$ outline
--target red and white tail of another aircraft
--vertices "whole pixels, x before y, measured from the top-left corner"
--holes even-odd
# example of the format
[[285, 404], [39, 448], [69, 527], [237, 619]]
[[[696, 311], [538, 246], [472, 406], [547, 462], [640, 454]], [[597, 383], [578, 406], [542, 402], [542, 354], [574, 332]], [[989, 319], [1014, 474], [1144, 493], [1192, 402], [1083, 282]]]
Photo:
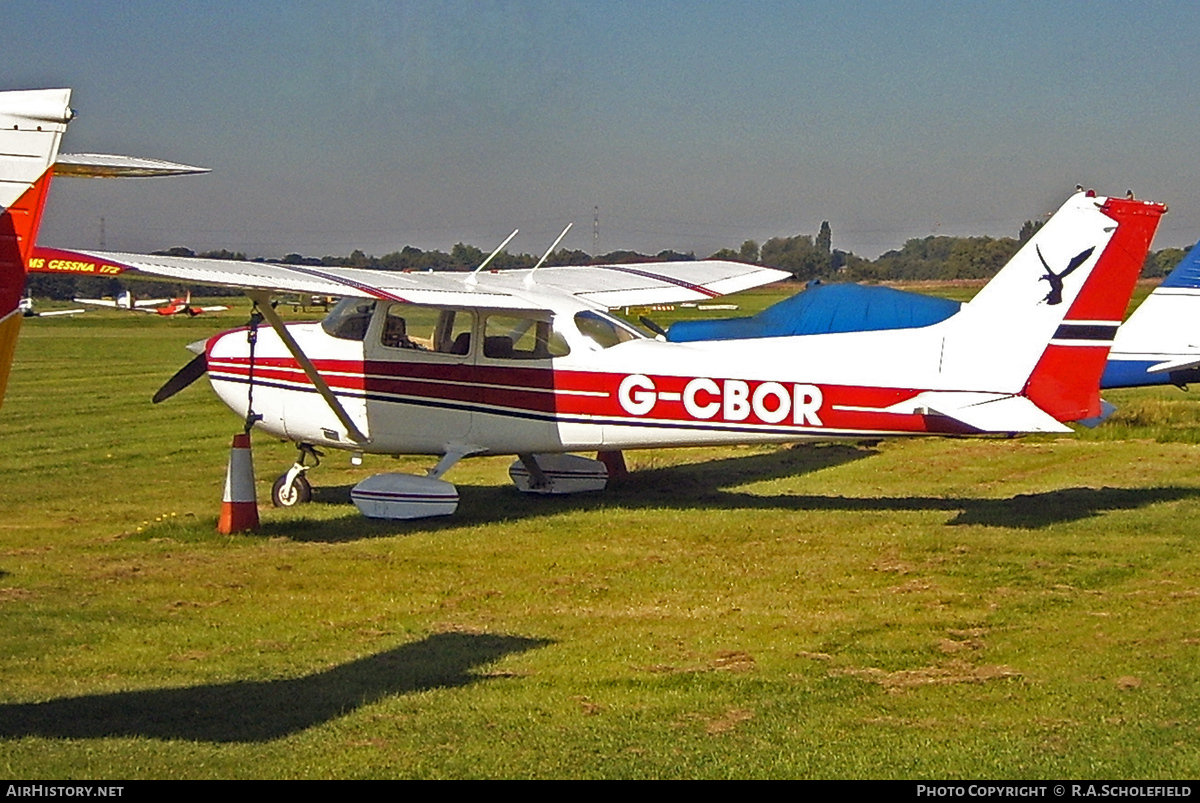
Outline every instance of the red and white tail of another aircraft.
[[25, 283], [25, 267], [35, 241], [61, 140], [73, 113], [69, 105], [70, 89], [4, 92], [0, 97], [0, 403], [6, 388], [22, 316], [19, 306]]
[[[511, 473], [520, 488], [537, 491], [595, 488], [604, 475], [598, 461], [563, 454], [573, 451], [939, 434], [1066, 432], [1065, 423], [1099, 414], [1099, 376], [1164, 208], [1156, 203], [1076, 193], [979, 294], [951, 318], [919, 329], [680, 343], [649, 339], [607, 312], [614, 307], [702, 301], [784, 278], [782, 271], [731, 262], [711, 261], [544, 268], [466, 273], [409, 273], [81, 251], [78, 259], [190, 285], [213, 284], [244, 289], [272, 326], [251, 339], [243, 328], [212, 337], [199, 357], [159, 392], [160, 400], [207, 372], [215, 392], [240, 416], [273, 435], [297, 442], [303, 458], [276, 484], [278, 501], [302, 497], [304, 458], [316, 445], [361, 453], [438, 455], [441, 459], [427, 477], [384, 473], [366, 481], [351, 495], [367, 515], [402, 517], [450, 513], [458, 503], [455, 488], [440, 478], [462, 457], [478, 454], [517, 454], [521, 465]], [[345, 299], [320, 323], [283, 325], [269, 302], [273, 293], [332, 295]]]
[[157, 160], [102, 154], [60, 155], [59, 150], [63, 134], [74, 114], [70, 106], [70, 89], [45, 89], [0, 92], [0, 405], [4, 398], [23, 312], [19, 305], [24, 292], [27, 266], [32, 262], [37, 233], [52, 178], [56, 174], [85, 177], [145, 177], [208, 172], [207, 169]]

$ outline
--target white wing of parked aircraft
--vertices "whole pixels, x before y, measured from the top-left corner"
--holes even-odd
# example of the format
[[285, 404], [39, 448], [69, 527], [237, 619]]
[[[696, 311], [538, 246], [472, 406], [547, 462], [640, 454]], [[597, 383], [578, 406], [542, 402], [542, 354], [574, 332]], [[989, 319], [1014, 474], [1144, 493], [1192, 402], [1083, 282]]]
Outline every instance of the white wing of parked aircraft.
[[282, 264], [91, 251], [79, 251], [84, 258], [123, 265], [126, 269], [190, 284], [206, 284], [275, 292], [358, 297], [419, 304], [504, 307], [511, 309], [544, 309], [546, 303], [539, 298], [548, 294], [574, 296], [601, 308], [669, 303], [707, 299], [788, 278], [791, 274], [775, 269], [723, 261], [664, 262], [598, 266], [545, 267], [534, 270], [489, 271], [472, 274], [457, 272], [407, 272], [344, 268], [320, 268]]
[[160, 298], [138, 299], [128, 292], [123, 292], [112, 298], [102, 298], [98, 299], [77, 297], [73, 299], [74, 302], [103, 308], [149, 312], [154, 312], [156, 307], [172, 301], [172, 298]]

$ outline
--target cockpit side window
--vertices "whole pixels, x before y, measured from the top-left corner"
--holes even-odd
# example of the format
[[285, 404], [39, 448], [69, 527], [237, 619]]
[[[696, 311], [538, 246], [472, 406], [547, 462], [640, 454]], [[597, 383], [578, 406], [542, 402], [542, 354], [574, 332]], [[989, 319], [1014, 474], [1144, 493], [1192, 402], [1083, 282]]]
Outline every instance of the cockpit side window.
[[580, 332], [602, 348], [609, 348], [616, 345], [633, 340], [642, 339], [640, 334], [612, 318], [593, 311], [583, 311], [576, 314], [574, 318], [575, 323]]
[[355, 297], [344, 297], [325, 317], [321, 323], [323, 330], [331, 336], [339, 339], [355, 341], [364, 341], [376, 305], [376, 301]]
[[553, 329], [552, 321], [507, 314], [492, 314], [486, 320], [484, 343], [484, 356], [493, 359], [547, 359], [567, 356], [571, 351], [564, 337]]
[[475, 316], [470, 311], [413, 305], [404, 303], [393, 303], [388, 306], [379, 330], [379, 343], [386, 348], [460, 356], [467, 356], [470, 352]]
[[406, 314], [407, 310], [401, 305], [392, 305], [386, 312], [380, 337], [380, 341], [382, 345], [392, 348], [423, 350], [429, 350], [429, 346], [419, 340], [409, 336]]

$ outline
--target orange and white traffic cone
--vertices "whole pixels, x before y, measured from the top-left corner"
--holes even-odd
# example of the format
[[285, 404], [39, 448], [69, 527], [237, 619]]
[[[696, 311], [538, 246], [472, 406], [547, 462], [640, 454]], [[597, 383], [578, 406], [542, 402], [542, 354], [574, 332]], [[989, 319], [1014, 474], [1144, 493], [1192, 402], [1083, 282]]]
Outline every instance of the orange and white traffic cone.
[[260, 526], [256, 498], [250, 438], [249, 434], [239, 434], [234, 436], [228, 464], [221, 511], [218, 524], [218, 533], [228, 534], [258, 530]]

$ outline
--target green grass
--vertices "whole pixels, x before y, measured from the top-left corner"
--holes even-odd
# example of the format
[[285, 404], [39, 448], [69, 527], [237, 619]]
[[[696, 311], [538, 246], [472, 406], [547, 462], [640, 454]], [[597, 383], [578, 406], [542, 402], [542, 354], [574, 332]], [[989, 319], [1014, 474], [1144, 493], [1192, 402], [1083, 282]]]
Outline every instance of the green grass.
[[[297, 511], [262, 509], [263, 533], [229, 537], [214, 532], [229, 440], [241, 424], [201, 383], [157, 407], [148, 397], [189, 356], [181, 345], [244, 320], [245, 309], [219, 317], [164, 321], [115, 313], [26, 321], [0, 425], [3, 500], [0, 543], [0, 775], [29, 778], [675, 777], [1192, 778], [1200, 769], [1200, 557], [1195, 524], [1200, 511], [1195, 397], [1176, 390], [1122, 391], [1115, 421], [1072, 438], [889, 441], [869, 448], [846, 445], [630, 452], [633, 475], [601, 494], [551, 500], [523, 498], [506, 482], [507, 459], [466, 460], [449, 474], [463, 496], [458, 516], [416, 523], [366, 521], [348, 504], [348, 487], [371, 472], [423, 469], [429, 460], [370, 458], [358, 469], [336, 454], [313, 473], [317, 501]], [[295, 454], [291, 446], [254, 436], [260, 499]]]

